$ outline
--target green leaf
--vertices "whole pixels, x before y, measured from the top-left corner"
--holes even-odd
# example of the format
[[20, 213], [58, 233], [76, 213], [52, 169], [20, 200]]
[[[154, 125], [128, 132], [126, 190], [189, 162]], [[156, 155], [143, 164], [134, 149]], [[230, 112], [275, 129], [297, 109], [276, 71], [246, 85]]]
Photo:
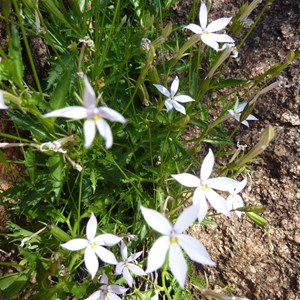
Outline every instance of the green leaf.
[[247, 217], [256, 224], [261, 227], [265, 227], [263, 226], [267, 225], [268, 221], [264, 218], [260, 216], [253, 212], [246, 212]]
[[37, 139], [38, 140], [51, 140], [51, 138], [48, 134], [48, 130], [44, 128], [43, 124], [35, 120], [31, 117], [28, 115], [21, 114], [20, 112], [15, 111], [12, 113], [8, 112], [9, 115], [12, 121], [19, 127], [23, 129], [28, 130], [31, 132], [33, 138]]
[[61, 154], [56, 154], [48, 159], [47, 164], [50, 170], [50, 178], [49, 178], [52, 184], [52, 188], [54, 193], [57, 198], [60, 194], [63, 186], [65, 173], [65, 163]]
[[18, 274], [13, 274], [12, 276], [4, 278], [5, 279], [0, 279], [0, 288], [2, 291], [2, 296], [6, 299], [12, 299], [13, 296], [18, 295], [21, 290], [23, 289], [26, 284], [28, 280], [28, 276], [24, 274]]
[[60, 108], [66, 106], [66, 99], [65, 99], [69, 89], [71, 78], [71, 72], [70, 70], [66, 70], [62, 75], [59, 80], [57, 85], [51, 97], [51, 99], [50, 104], [52, 109], [55, 110]]
[[23, 83], [24, 67], [22, 60], [22, 52], [21, 54], [22, 49], [21, 47], [19, 35], [15, 24], [13, 23], [12, 22], [11, 29], [11, 38], [12, 38], [9, 44], [9, 50], [10, 72], [11, 78], [19, 87], [23, 87]]
[[226, 87], [230, 87], [234, 86], [243, 85], [247, 83], [247, 82], [248, 81], [239, 79], [235, 79], [231, 78], [233, 79], [228, 79], [220, 81], [211, 85], [209, 89], [213, 89], [213, 90], [222, 88]]

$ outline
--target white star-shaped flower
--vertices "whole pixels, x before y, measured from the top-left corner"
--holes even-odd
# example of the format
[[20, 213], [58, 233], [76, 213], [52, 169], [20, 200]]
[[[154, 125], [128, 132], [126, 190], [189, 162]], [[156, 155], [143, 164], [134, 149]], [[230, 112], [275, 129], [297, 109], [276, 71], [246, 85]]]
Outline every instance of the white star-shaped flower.
[[116, 265], [115, 273], [116, 275], [120, 275], [122, 274], [130, 287], [132, 287], [133, 283], [133, 279], [129, 271], [130, 271], [136, 275], [141, 276], [147, 275], [146, 274], [142, 268], [133, 263], [142, 253], [142, 251], [132, 254], [128, 257], [128, 254], [127, 247], [123, 241], [121, 241], [121, 253], [123, 260]]
[[195, 101], [194, 99], [193, 99], [189, 96], [183, 95], [175, 96], [178, 90], [179, 86], [179, 80], [177, 76], [176, 76], [171, 85], [170, 91], [169, 92], [166, 88], [159, 84], [154, 84], [154, 85], [163, 95], [167, 97], [167, 98], [164, 103], [166, 107], [167, 111], [167, 112], [173, 108], [182, 113], [182, 114], [186, 114], [186, 111], [184, 107], [180, 104], [177, 102], [185, 103]]
[[245, 206], [244, 205], [243, 200], [241, 196], [237, 194], [239, 193], [244, 189], [247, 183], [247, 179], [245, 177], [245, 179], [238, 183], [238, 184], [235, 188], [230, 191], [229, 190], [230, 194], [227, 198], [227, 205], [230, 211], [232, 208], [240, 219], [241, 216], [241, 212], [235, 209]]
[[186, 252], [190, 259], [201, 264], [214, 266], [215, 264], [210, 258], [208, 253], [202, 244], [194, 238], [188, 235], [182, 233], [196, 220], [197, 216], [198, 207], [193, 205], [184, 210], [178, 218], [174, 226], [161, 214], [154, 210], [141, 206], [141, 210], [144, 218], [148, 225], [163, 235], [154, 243], [148, 254], [147, 268], [146, 272], [149, 273], [154, 271], [160, 268], [168, 256], [169, 269], [178, 282], [183, 289], [187, 271], [187, 264], [183, 254], [181, 248]]
[[[248, 103], [243, 103], [239, 104], [239, 101], [237, 96], [235, 104], [233, 111], [232, 109], [228, 110], [228, 113], [235, 118], [236, 121], [240, 122], [240, 117], [247, 104]], [[249, 122], [247, 121], [258, 120], [254, 115], [250, 114], [246, 119], [241, 122], [243, 124], [248, 127], [249, 127]]]
[[121, 300], [121, 298], [115, 294], [124, 294], [128, 289], [118, 285], [108, 285], [108, 279], [107, 275], [103, 272], [100, 282], [102, 284], [99, 290], [95, 292], [87, 298], [85, 299], [88, 300]]
[[199, 222], [204, 218], [208, 210], [207, 199], [216, 211], [219, 213], [225, 214], [226, 216], [230, 215], [225, 199], [213, 190], [216, 189], [222, 191], [229, 191], [233, 189], [238, 183], [238, 181], [227, 177], [209, 178], [212, 172], [214, 164], [214, 154], [210, 148], [209, 151], [203, 161], [200, 172], [200, 178], [194, 175], [185, 173], [173, 175], [171, 176], [183, 185], [187, 187], [192, 187], [196, 188], [193, 195], [193, 204], [199, 204], [199, 208], [198, 215]]
[[91, 276], [93, 280], [98, 270], [99, 266], [99, 262], [97, 256], [104, 262], [110, 264], [117, 264], [117, 261], [113, 253], [102, 246], [112, 246], [118, 243], [122, 238], [119, 237], [112, 234], [103, 234], [96, 236], [97, 224], [97, 220], [94, 214], [92, 213], [86, 227], [86, 233], [87, 239], [78, 238], [69, 241], [61, 245], [62, 247], [67, 249], [71, 251], [76, 251], [80, 250], [85, 249], [84, 257], [85, 265]]
[[234, 43], [234, 41], [231, 37], [226, 34], [218, 34], [214, 32], [222, 30], [227, 26], [231, 19], [232, 18], [221, 18], [212, 22], [208, 26], [207, 23], [208, 13], [207, 8], [204, 2], [201, 3], [199, 14], [200, 26], [195, 24], [190, 24], [184, 27], [192, 31], [196, 34], [200, 35], [202, 41], [206, 44], [214, 49], [214, 50], [219, 51], [219, 43]]
[[6, 104], [5, 106], [3, 94], [0, 92], [0, 109], [8, 109], [8, 107]]
[[80, 119], [85, 119], [83, 127], [85, 140], [84, 147], [87, 148], [92, 144], [96, 134], [96, 128], [98, 129], [99, 133], [105, 140], [106, 149], [108, 149], [112, 146], [113, 142], [113, 138], [111, 130], [108, 124], [105, 119], [116, 122], [125, 123], [126, 119], [122, 115], [116, 111], [110, 108], [104, 106], [100, 107], [96, 107], [96, 98], [95, 93], [88, 80], [85, 74], [84, 77], [84, 84], [85, 86], [83, 98], [85, 107], [79, 106], [72, 106], [56, 110], [46, 114], [42, 117], [48, 118], [49, 117], [61, 117], [79, 120]]

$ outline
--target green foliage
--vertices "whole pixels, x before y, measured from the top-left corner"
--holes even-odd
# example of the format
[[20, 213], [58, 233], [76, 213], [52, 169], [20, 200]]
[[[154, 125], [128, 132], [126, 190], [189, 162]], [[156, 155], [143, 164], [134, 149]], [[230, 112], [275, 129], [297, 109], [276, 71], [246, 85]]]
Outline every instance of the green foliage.
[[[13, 221], [1, 245], [17, 247], [21, 271], [0, 277], [0, 290], [6, 298], [33, 293], [31, 299], [65, 299], [69, 297], [83, 299], [99, 288], [99, 283], [90, 281], [82, 265], [82, 256], [62, 250], [60, 244], [76, 237], [84, 235], [86, 220], [92, 212], [97, 215], [101, 232], [138, 236], [139, 240], [131, 242], [132, 251], [144, 249], [146, 253], [153, 240], [140, 213], [140, 205], [169, 212], [171, 221], [175, 219], [178, 213], [191, 199], [190, 195], [170, 179], [172, 174], [183, 172], [196, 172], [201, 164], [204, 145], [208, 144], [218, 151], [216, 155], [226, 160], [233, 150], [232, 137], [239, 124], [229, 133], [227, 128], [228, 110], [233, 107], [236, 93], [244, 91], [245, 99], [250, 100], [251, 92], [265, 86], [286, 67], [299, 57], [299, 51], [290, 53], [284, 62], [271, 67], [266, 73], [247, 81], [236, 78], [225, 78], [224, 73], [231, 59], [222, 64], [210, 79], [206, 75], [218, 62], [220, 56], [202, 44], [198, 35], [186, 40], [182, 34], [180, 26], [164, 21], [171, 12], [172, 0], [133, 0], [129, 1], [89, 0], [74, 1], [52, 0], [36, 1], [26, 0], [18, 1], [12, 0], [5, 3], [5, 10], [17, 15], [22, 6], [24, 18], [18, 18], [16, 24], [10, 20], [7, 13], [5, 19], [8, 26], [8, 53], [1, 49], [0, 80], [1, 91], [9, 105], [8, 116], [18, 130], [18, 135], [0, 134], [5, 137], [28, 143], [22, 148], [24, 172], [20, 181], [0, 195], [3, 203], [8, 209]], [[51, 111], [69, 106], [82, 106], [84, 87], [80, 73], [86, 73], [96, 94], [99, 106], [109, 106], [124, 115], [128, 121], [125, 125], [118, 123], [111, 123], [114, 140], [113, 149], [106, 150], [103, 141], [97, 134], [92, 147], [83, 149], [84, 134], [81, 120], [57, 119], [46, 119], [41, 116]], [[183, 115], [173, 109], [168, 114], [164, 108], [164, 96], [160, 95], [152, 84], [160, 84], [169, 87], [176, 74], [180, 77], [179, 94], [190, 95], [196, 101], [185, 104], [187, 114]], [[176, 282], [169, 272], [165, 271], [163, 275], [169, 286], [163, 288], [149, 280], [150, 290], [136, 287], [127, 299], [152, 299], [155, 288], [179, 299], [192, 297], [189, 291], [179, 289]], [[25, 50], [27, 37], [40, 37], [47, 49], [51, 64], [45, 79], [35, 75], [34, 59], [30, 49]], [[240, 156], [226, 165], [218, 165], [219, 173], [234, 176], [270, 142], [270, 137], [259, 144], [259, 151], [249, 156]], [[244, 211], [248, 217], [259, 226], [263, 226], [268, 222], [254, 211]], [[229, 31], [238, 36], [241, 32], [239, 18], [248, 6], [243, 6]], [[51, 149], [43, 150], [42, 144], [61, 140], [61, 152]], [[203, 280], [190, 275], [191, 284], [200, 289], [204, 286]], [[34, 83], [26, 81], [26, 72], [33, 71]], [[254, 104], [247, 107], [246, 118], [254, 108]], [[196, 136], [189, 137], [188, 129], [195, 130]], [[207, 219], [202, 223], [208, 226], [216, 223]], [[21, 242], [30, 236], [30, 241], [20, 248]], [[0, 159], [4, 164], [8, 163], [0, 151]], [[217, 116], [212, 116], [211, 109], [217, 110]], [[30, 71], [24, 71], [28, 65], [32, 66]], [[223, 94], [215, 99], [216, 93]]]

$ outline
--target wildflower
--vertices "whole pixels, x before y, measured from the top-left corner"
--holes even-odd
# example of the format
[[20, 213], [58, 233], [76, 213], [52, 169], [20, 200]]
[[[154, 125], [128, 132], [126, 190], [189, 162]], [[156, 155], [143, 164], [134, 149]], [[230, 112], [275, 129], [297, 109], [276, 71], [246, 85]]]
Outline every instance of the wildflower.
[[239, 218], [241, 217], [241, 212], [237, 210], [236, 209], [244, 206], [242, 197], [239, 195], [237, 194], [243, 190], [247, 183], [247, 179], [245, 177], [245, 179], [238, 183], [235, 188], [234, 188], [230, 191], [230, 195], [227, 198], [227, 205], [230, 210], [233, 209]]
[[84, 147], [87, 148], [91, 145], [95, 137], [97, 128], [100, 134], [105, 140], [106, 149], [108, 149], [112, 146], [113, 142], [113, 138], [111, 130], [109, 124], [103, 119], [107, 119], [111, 121], [117, 121], [115, 122], [125, 123], [126, 119], [119, 113], [112, 109], [104, 106], [96, 108], [96, 100], [95, 93], [90, 84], [86, 76], [84, 74], [84, 80], [85, 88], [83, 98], [85, 107], [77, 106], [72, 106], [56, 110], [46, 114], [42, 117], [48, 118], [49, 117], [61, 117], [79, 120], [80, 119], [86, 119], [83, 126], [85, 139]]
[[91, 276], [93, 280], [98, 270], [99, 266], [99, 262], [97, 256], [104, 262], [111, 264], [117, 264], [117, 261], [113, 253], [102, 246], [112, 246], [118, 243], [122, 239], [112, 234], [103, 234], [96, 236], [97, 224], [97, 220], [93, 212], [87, 224], [86, 233], [87, 239], [78, 238], [69, 241], [61, 245], [62, 247], [67, 249], [71, 251], [75, 251], [85, 249], [84, 257], [85, 265]]
[[159, 91], [160, 92], [168, 98], [164, 101], [167, 111], [167, 112], [173, 108], [182, 113], [182, 114], [186, 114], [186, 111], [184, 107], [180, 104], [178, 102], [184, 103], [194, 101], [196, 101], [189, 96], [184, 95], [176, 96], [174, 95], [177, 93], [179, 85], [179, 80], [177, 76], [176, 76], [171, 85], [170, 91], [169, 91], [164, 87], [163, 86], [158, 84], [154, 84], [154, 85]]
[[87, 298], [85, 299], [88, 300], [121, 300], [121, 298], [115, 294], [124, 294], [128, 289], [118, 285], [108, 285], [108, 279], [107, 275], [103, 272], [100, 282], [102, 284], [99, 290], [95, 292]]
[[60, 153], [67, 153], [62, 147], [61, 143], [58, 141], [52, 141], [54, 142], [50, 142], [42, 143], [39, 148], [39, 149], [41, 152], [52, 151]]
[[121, 241], [121, 253], [123, 260], [116, 265], [116, 275], [121, 275], [122, 273], [124, 277], [130, 287], [132, 287], [133, 281], [133, 279], [129, 271], [130, 271], [136, 275], [141, 276], [146, 275], [142, 268], [133, 263], [142, 253], [142, 251], [132, 254], [128, 257], [128, 254], [127, 247], [123, 241]]
[[214, 50], [219, 51], [219, 46], [218, 42], [225, 43], [234, 43], [234, 41], [231, 37], [226, 34], [217, 34], [213, 32], [219, 31], [223, 29], [227, 26], [231, 19], [232, 18], [221, 18], [212, 22], [207, 27], [207, 21], [208, 13], [207, 8], [204, 2], [201, 3], [199, 14], [200, 26], [195, 24], [190, 24], [184, 27], [192, 31], [196, 34], [200, 35], [202, 41], [206, 44], [214, 49]]
[[[236, 121], [240, 122], [240, 117], [243, 111], [247, 104], [248, 103], [243, 103], [239, 104], [239, 101], [237, 96], [236, 101], [233, 111], [232, 109], [228, 110], [228, 113], [235, 118]], [[257, 120], [258, 120], [256, 117], [250, 114], [246, 119], [241, 122], [243, 124], [248, 127], [249, 127], [249, 125], [248, 121]]]
[[162, 234], [163, 234], [153, 245], [149, 252], [146, 272], [149, 273], [158, 269], [163, 265], [168, 255], [168, 260], [169, 268], [181, 287], [183, 288], [184, 286], [187, 270], [187, 265], [181, 249], [182, 248], [192, 260], [202, 264], [214, 266], [215, 264], [210, 258], [208, 253], [204, 247], [199, 241], [188, 235], [181, 233], [184, 231], [196, 220], [198, 207], [192, 206], [184, 210], [177, 220], [174, 226], [161, 214], [151, 209], [141, 206], [141, 210], [144, 218], [150, 227]]
[[219, 213], [225, 214], [226, 216], [230, 215], [225, 199], [213, 190], [216, 189], [222, 191], [228, 191], [235, 187], [238, 181], [225, 177], [209, 178], [211, 174], [214, 164], [214, 154], [210, 148], [209, 151], [203, 161], [200, 172], [200, 178], [194, 175], [186, 173], [172, 175], [173, 178], [183, 185], [187, 187], [195, 187], [196, 189], [193, 195], [193, 204], [199, 204], [198, 218], [199, 222], [203, 219], [207, 213], [208, 207], [206, 198], [215, 210]]
[[0, 92], [0, 109], [8, 109], [8, 107], [6, 104], [5, 106], [3, 94]]

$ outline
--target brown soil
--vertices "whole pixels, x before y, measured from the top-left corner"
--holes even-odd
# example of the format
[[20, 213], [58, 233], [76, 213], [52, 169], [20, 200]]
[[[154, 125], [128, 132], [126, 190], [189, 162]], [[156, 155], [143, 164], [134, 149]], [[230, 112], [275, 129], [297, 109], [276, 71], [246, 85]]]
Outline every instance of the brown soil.
[[[269, 148], [252, 164], [247, 176], [249, 184], [243, 196], [246, 205], [262, 205], [266, 208], [263, 215], [268, 221], [268, 226], [263, 230], [247, 220], [245, 216], [240, 220], [234, 215], [229, 219], [222, 217], [216, 218], [217, 226], [208, 226], [204, 228], [199, 226], [193, 228], [193, 235], [199, 238], [206, 247], [212, 258], [217, 264], [217, 268], [205, 268], [209, 288], [219, 290], [223, 294], [232, 294], [260, 300], [295, 300], [300, 299], [300, 218], [299, 214], [300, 202], [300, 154], [299, 81], [300, 75], [299, 60], [285, 71], [284, 76], [288, 78], [292, 86], [287, 89], [276, 89], [259, 98], [254, 113], [260, 120], [251, 123], [250, 130], [243, 126], [237, 134], [236, 140], [246, 145], [248, 149], [256, 143], [263, 128], [270, 124], [275, 128], [276, 138]], [[293, 0], [275, 1], [267, 10], [261, 21], [252, 33], [239, 53], [239, 60], [231, 65], [229, 76], [248, 79], [264, 72], [272, 65], [278, 62], [282, 62], [290, 50], [296, 50], [300, 48], [300, 2]], [[224, 16], [234, 15], [240, 5], [246, 1], [225, 0], [213, 1], [211, 15], [211, 20]], [[179, 17], [185, 18], [184, 11], [188, 11], [190, 1], [183, 1], [176, 10]], [[250, 17], [254, 19], [257, 14], [256, 9]], [[203, 269], [195, 272], [201, 276]], [[262, 1], [259, 8], [267, 1]]]

